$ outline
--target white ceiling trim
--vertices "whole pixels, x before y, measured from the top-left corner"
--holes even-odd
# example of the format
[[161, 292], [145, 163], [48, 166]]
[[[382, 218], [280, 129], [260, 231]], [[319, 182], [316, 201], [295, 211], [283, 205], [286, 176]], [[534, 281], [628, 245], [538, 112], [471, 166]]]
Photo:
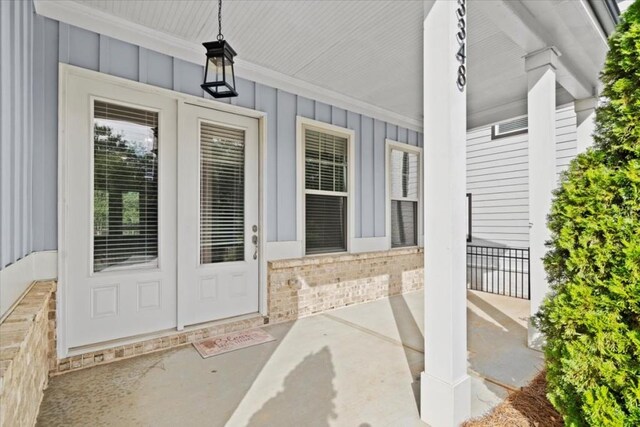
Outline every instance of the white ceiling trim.
[[[193, 63], [200, 64], [204, 62], [204, 48], [198, 43], [193, 43], [138, 24], [70, 0], [51, 1], [43, 0], [34, 0], [36, 12], [40, 15], [130, 43]], [[362, 114], [422, 133], [423, 119], [405, 116], [354, 98], [266, 68], [249, 62], [239, 59], [235, 62], [238, 76], [341, 108]]]

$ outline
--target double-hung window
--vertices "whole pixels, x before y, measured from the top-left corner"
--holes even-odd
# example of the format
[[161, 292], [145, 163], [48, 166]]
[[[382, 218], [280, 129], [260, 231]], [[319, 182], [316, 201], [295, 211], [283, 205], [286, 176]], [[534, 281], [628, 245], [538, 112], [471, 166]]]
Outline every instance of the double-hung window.
[[404, 148], [401, 144], [388, 144], [388, 169], [390, 206], [389, 206], [391, 242], [392, 248], [418, 245], [419, 221], [420, 165], [420, 152], [413, 147], [408, 146]]
[[347, 251], [348, 227], [348, 212], [349, 140], [347, 135], [343, 136], [313, 128], [303, 127], [304, 149], [304, 176], [305, 248], [306, 254], [315, 254]]

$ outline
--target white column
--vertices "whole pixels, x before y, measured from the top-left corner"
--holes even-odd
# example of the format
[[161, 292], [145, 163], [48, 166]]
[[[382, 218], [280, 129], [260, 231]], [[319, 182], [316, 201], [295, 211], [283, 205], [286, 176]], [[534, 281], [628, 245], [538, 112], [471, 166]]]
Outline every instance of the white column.
[[456, 426], [470, 416], [470, 381], [467, 374], [466, 315], [466, 224], [465, 194], [466, 184], [466, 89], [460, 90], [457, 85], [459, 63], [455, 57], [460, 45], [456, 39], [458, 20], [456, 16], [457, 1], [435, 0], [424, 22], [424, 133], [425, 137], [424, 196], [425, 252], [424, 275], [425, 321], [424, 333], [425, 345], [425, 370], [421, 376], [421, 419], [433, 427]]
[[[555, 125], [556, 105], [556, 64], [558, 53], [554, 48], [546, 48], [528, 55], [525, 60], [528, 82], [529, 188], [530, 254], [531, 260], [529, 273], [531, 282], [530, 309], [532, 317], [537, 312], [542, 301], [549, 289], [542, 259], [546, 252], [545, 242], [551, 237], [546, 222], [552, 202], [552, 193], [556, 185], [556, 129]], [[541, 335], [530, 323], [529, 327], [528, 342], [530, 347], [539, 349], [543, 343]]]
[[593, 134], [595, 130], [595, 108], [597, 104], [597, 98], [593, 97], [577, 100], [576, 100], [574, 105], [577, 121], [577, 153], [579, 154], [584, 152], [593, 145]]

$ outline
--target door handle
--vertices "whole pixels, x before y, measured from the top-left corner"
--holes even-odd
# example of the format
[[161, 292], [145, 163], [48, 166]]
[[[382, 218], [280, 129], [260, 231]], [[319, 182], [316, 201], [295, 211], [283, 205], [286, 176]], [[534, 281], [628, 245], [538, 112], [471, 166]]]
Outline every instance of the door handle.
[[[254, 252], [253, 259], [256, 260], [258, 255], [258, 238], [257, 234], [254, 234], [252, 237], [252, 243], [253, 243], [255, 248]], [[253, 229], [254, 233], [257, 232], [257, 227], [255, 224], [252, 229]]]

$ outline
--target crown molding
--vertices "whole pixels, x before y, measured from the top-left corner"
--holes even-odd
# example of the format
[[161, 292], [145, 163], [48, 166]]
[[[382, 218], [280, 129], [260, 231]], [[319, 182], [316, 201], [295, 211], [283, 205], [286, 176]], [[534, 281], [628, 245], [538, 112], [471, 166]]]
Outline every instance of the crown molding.
[[[117, 39], [179, 59], [198, 64], [203, 63], [204, 51], [200, 43], [188, 41], [135, 23], [91, 7], [69, 0], [52, 1], [46, 0], [34, 0], [36, 12], [40, 15], [68, 24]], [[236, 62], [236, 72], [240, 77], [351, 111], [369, 116], [396, 125], [420, 132], [422, 132], [422, 118], [408, 117], [343, 94], [238, 58]]]

